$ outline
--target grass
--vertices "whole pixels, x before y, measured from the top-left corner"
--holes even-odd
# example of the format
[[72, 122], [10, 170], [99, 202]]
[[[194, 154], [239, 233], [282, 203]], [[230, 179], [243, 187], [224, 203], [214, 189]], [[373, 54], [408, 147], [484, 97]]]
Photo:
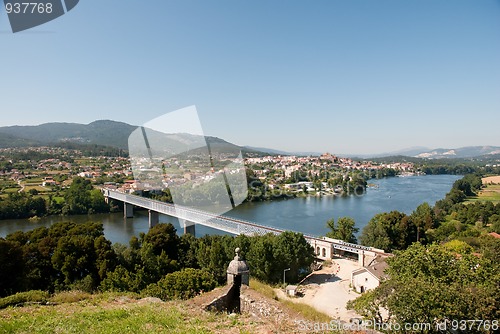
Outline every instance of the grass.
[[313, 322], [319, 322], [324, 323], [329, 322], [333, 319], [331, 317], [323, 313], [318, 311], [311, 306], [303, 303], [295, 303], [291, 301], [285, 300], [278, 300], [288, 308], [297, 312], [307, 319]]
[[3, 189], [3, 192], [6, 193], [13, 193], [18, 192], [21, 188], [17, 186], [15, 187], [7, 188]]
[[2, 298], [0, 298], [0, 309], [6, 308], [10, 306], [22, 305], [28, 303], [45, 303], [49, 300], [49, 295], [47, 292], [36, 290], [31, 290], [33, 291], [22, 292]]
[[277, 296], [273, 288], [270, 286], [259, 281], [255, 279], [251, 278], [249, 283], [249, 287], [254, 290], [260, 293], [268, 298], [277, 300]]
[[0, 311], [0, 333], [93, 333], [114, 333], [218, 333], [220, 329], [232, 332], [243, 332], [246, 325], [241, 323], [236, 316], [230, 319], [227, 315], [215, 314], [190, 310], [184, 304], [177, 302], [161, 303], [139, 300], [134, 296], [126, 296], [109, 293], [91, 295], [80, 292], [64, 292], [50, 298], [50, 302], [59, 304], [50, 306], [36, 305], [31, 305], [23, 307], [9, 307]]
[[500, 203], [500, 185], [496, 184], [488, 184], [480, 191], [478, 195], [473, 197], [469, 197], [466, 202], [479, 202], [490, 201], [494, 203]]
[[51, 192], [51, 190], [47, 188], [43, 187], [39, 185], [26, 185], [24, 189], [25, 192], [28, 192], [33, 189], [37, 190], [39, 192]]
[[35, 184], [38, 185], [42, 183], [44, 181], [40, 178], [34, 178], [30, 179], [25, 179], [24, 182], [26, 185], [31, 185]]
[[10, 321], [0, 320], [0, 332], [7, 333], [17, 332], [22, 333], [36, 332], [41, 333], [160, 333], [186, 333], [190, 332], [209, 333], [209, 330], [203, 330], [185, 321], [181, 312], [176, 306], [171, 304], [167, 307], [150, 304], [125, 307], [117, 307], [109, 308], [103, 305], [90, 306], [86, 307], [78, 304], [63, 310], [59, 307], [32, 307], [20, 309], [11, 309], [8, 317]]
[[[137, 294], [112, 293], [108, 292], [93, 295], [79, 291], [60, 292], [52, 296], [40, 291], [32, 291], [20, 294], [13, 298], [16, 301], [0, 311], [0, 333], [76, 333], [80, 334], [91, 333], [117, 334], [128, 333], [232, 333], [250, 333], [261, 332], [265, 329], [274, 328], [274, 322], [264, 323], [257, 321], [248, 315], [228, 315], [224, 313], [201, 312], [200, 307], [183, 301], [162, 302], [149, 299], [140, 299]], [[272, 287], [252, 279], [250, 283], [251, 288], [270, 298], [278, 300], [284, 307], [301, 314], [304, 318], [314, 322], [329, 322], [331, 318], [309, 306], [304, 304], [278, 299]], [[23, 307], [16, 307], [12, 305], [21, 305], [25, 303]]]

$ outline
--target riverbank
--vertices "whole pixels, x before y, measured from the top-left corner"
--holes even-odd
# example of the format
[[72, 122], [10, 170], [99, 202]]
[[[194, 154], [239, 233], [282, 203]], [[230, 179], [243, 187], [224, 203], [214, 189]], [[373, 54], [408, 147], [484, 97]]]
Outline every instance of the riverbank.
[[[230, 217], [256, 222], [265, 225], [287, 230], [299, 231], [306, 234], [319, 236], [324, 235], [329, 231], [325, 222], [332, 218], [336, 220], [340, 217], [348, 216], [353, 218], [360, 232], [372, 217], [381, 212], [389, 212], [395, 210], [409, 214], [421, 204], [427, 202], [432, 205], [445, 196], [459, 176], [449, 175], [428, 175], [402, 178], [391, 178], [372, 180], [379, 188], [368, 188], [364, 194], [359, 196], [355, 195], [346, 197], [336, 196], [325, 196], [321, 197], [311, 196], [286, 200], [243, 203], [225, 214]], [[0, 237], [4, 237], [8, 234], [19, 230], [28, 231], [40, 226], [50, 226], [54, 223], [62, 221], [73, 221], [79, 223], [89, 221], [103, 222], [105, 236], [111, 241], [127, 244], [132, 236], [136, 236], [149, 230], [147, 211], [136, 211], [134, 218], [125, 220], [122, 213], [69, 216], [60, 216], [42, 217], [37, 221], [30, 221], [26, 219], [6, 220], [0, 221]], [[196, 235], [200, 236], [206, 234], [226, 234], [226, 233], [199, 225], [196, 229]], [[183, 229], [176, 218], [161, 215], [160, 222], [172, 223], [180, 234]]]

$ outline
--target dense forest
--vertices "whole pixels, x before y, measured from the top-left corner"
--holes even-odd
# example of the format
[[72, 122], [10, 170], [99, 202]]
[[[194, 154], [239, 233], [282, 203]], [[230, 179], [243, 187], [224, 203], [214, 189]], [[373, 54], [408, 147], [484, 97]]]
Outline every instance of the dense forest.
[[0, 297], [6, 296], [20, 291], [39, 290], [52, 292], [73, 289], [88, 291], [129, 291], [166, 299], [191, 297], [202, 290], [206, 291], [226, 283], [226, 271], [228, 263], [233, 259], [235, 247], [240, 247], [254, 277], [270, 284], [277, 284], [281, 279], [284, 268], [292, 268], [287, 275], [288, 282], [296, 282], [309, 272], [314, 259], [313, 250], [301, 233], [285, 232], [278, 236], [271, 235], [249, 237], [243, 235], [235, 237], [214, 235], [197, 238], [189, 234], [179, 237], [172, 224], [160, 224], [150, 229], [148, 233], [132, 238], [129, 245], [113, 244], [104, 237], [102, 224], [96, 223], [77, 224], [68, 222], [55, 224], [49, 228], [41, 227], [29, 232], [17, 232], [0, 239]]

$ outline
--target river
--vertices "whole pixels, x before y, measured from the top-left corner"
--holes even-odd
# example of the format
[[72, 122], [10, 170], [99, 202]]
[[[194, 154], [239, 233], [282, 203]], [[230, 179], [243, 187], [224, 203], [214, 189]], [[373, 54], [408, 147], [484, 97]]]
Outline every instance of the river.
[[[426, 202], [432, 205], [438, 200], [444, 198], [445, 194], [451, 189], [453, 183], [462, 176], [446, 175], [430, 175], [424, 176], [395, 177], [369, 181], [378, 187], [367, 189], [366, 193], [359, 196], [353, 195], [345, 197], [328, 196], [299, 198], [264, 202], [244, 203], [225, 215], [247, 220], [274, 227], [302, 232], [311, 235], [323, 235], [327, 232], [326, 221], [331, 218], [337, 219], [344, 216], [352, 217], [361, 231], [371, 218], [378, 213], [396, 210], [409, 214], [419, 205]], [[146, 211], [136, 211], [133, 219], [124, 220], [122, 213], [75, 216], [57, 216], [45, 217], [35, 221], [24, 219], [0, 221], [0, 237], [4, 237], [8, 234], [19, 230], [28, 231], [40, 226], [48, 226], [61, 221], [72, 221], [79, 223], [90, 221], [103, 222], [105, 236], [113, 242], [127, 243], [133, 235], [138, 236], [141, 232], [148, 233], [148, 216]], [[198, 225], [196, 229], [196, 236], [207, 234], [226, 234], [217, 230]], [[160, 222], [169, 222], [175, 225], [179, 234], [182, 230], [176, 218], [161, 215]]]

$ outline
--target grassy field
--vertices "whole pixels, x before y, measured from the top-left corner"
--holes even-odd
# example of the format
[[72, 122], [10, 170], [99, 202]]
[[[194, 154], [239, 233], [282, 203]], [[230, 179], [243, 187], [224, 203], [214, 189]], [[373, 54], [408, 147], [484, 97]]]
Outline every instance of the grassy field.
[[38, 191], [40, 193], [46, 192], [50, 192], [53, 191], [49, 188], [40, 186], [41, 185], [26, 185], [24, 189], [25, 192], [28, 192], [33, 189]]
[[474, 197], [470, 197], [466, 200], [469, 202], [483, 201], [490, 201], [496, 203], [500, 203], [500, 185], [498, 184], [487, 184], [478, 194], [478, 195]]
[[[193, 300], [163, 302], [153, 298], [142, 299], [134, 294], [102, 293], [93, 295], [80, 291], [63, 292], [52, 296], [40, 291], [31, 291], [0, 299], [0, 308], [9, 305], [16, 305], [22, 300], [25, 304], [20, 307], [9, 306], [0, 310], [0, 333], [76, 333], [80, 334], [91, 333], [117, 334], [128, 333], [218, 333], [229, 334], [289, 332], [297, 326], [291, 319], [286, 317], [290, 323], [275, 323], [274, 318], [265, 320], [246, 314], [235, 314], [217, 313], [202, 311], [200, 303]], [[330, 318], [307, 305], [279, 300], [286, 314], [292, 313], [315, 322], [330, 322]], [[252, 279], [251, 288], [267, 298], [277, 300], [272, 287]], [[208, 293], [209, 300], [214, 298]]]
[[148, 299], [137, 299], [133, 297], [111, 294], [100, 294], [96, 295], [85, 295], [81, 298], [62, 297], [57, 305], [50, 306], [40, 305], [33, 305], [21, 307], [10, 307], [0, 311], [0, 333], [106, 333], [212, 333], [252, 333], [251, 329], [244, 329], [248, 326], [240, 322], [238, 315], [231, 317], [227, 315], [204, 312], [196, 312], [181, 302], [160, 302]]

